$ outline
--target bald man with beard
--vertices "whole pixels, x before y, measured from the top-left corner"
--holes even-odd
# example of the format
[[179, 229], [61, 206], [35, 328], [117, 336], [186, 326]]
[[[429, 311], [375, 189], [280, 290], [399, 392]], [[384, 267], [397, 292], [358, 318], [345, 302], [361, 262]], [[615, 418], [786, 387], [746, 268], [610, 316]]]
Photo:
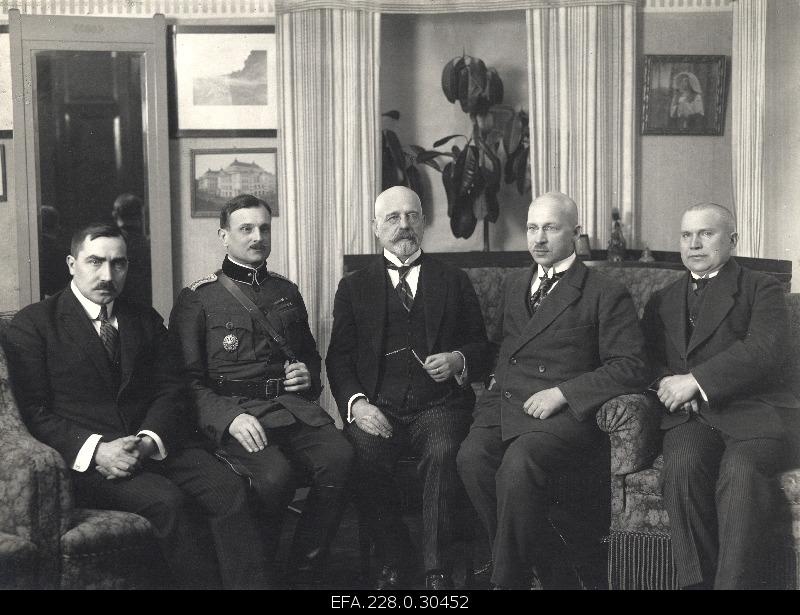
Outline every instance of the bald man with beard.
[[648, 381], [644, 347], [634, 305], [625, 287], [578, 262], [573, 245], [580, 232], [576, 204], [566, 195], [552, 191], [535, 199], [528, 210], [527, 243], [535, 263], [531, 268], [508, 275], [503, 296], [500, 351], [490, 388], [478, 403], [470, 433], [462, 445], [457, 459], [459, 474], [491, 540], [493, 567], [491, 581], [497, 589], [549, 588], [552, 552], [547, 547], [556, 543], [548, 517], [547, 479], [592, 462], [608, 464], [600, 454], [603, 435], [593, 418], [604, 401], [619, 395], [641, 391]]
[[380, 194], [376, 200], [373, 229], [384, 250], [372, 265], [342, 279], [336, 293], [332, 336], [326, 360], [328, 378], [356, 455], [356, 489], [361, 509], [384, 562], [375, 588], [392, 589], [409, 585], [403, 574], [411, 561], [409, 534], [400, 517], [399, 494], [393, 477], [399, 456], [409, 452], [419, 458], [418, 468], [423, 484], [423, 553], [427, 589], [451, 588], [452, 544], [455, 537], [454, 519], [468, 506], [456, 471], [455, 456], [468, 428], [475, 397], [468, 382], [484, 377], [487, 342], [484, 323], [476, 295], [465, 272], [440, 262], [421, 251], [425, 220], [417, 194], [405, 187], [393, 187]]

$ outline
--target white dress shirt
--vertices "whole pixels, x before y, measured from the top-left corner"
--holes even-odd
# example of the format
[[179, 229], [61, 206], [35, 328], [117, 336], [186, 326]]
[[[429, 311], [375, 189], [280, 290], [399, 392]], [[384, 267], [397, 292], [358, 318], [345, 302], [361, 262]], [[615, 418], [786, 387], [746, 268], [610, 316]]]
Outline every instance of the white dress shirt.
[[[532, 281], [530, 292], [532, 296], [539, 287], [541, 283], [540, 278], [546, 275], [548, 278], [552, 278], [556, 273], [561, 273], [569, 269], [576, 259], [576, 255], [573, 251], [571, 255], [555, 264], [548, 269], [546, 269], [539, 264], [537, 274]], [[556, 287], [560, 280], [556, 279], [553, 283], [548, 292], [548, 294]]]
[[[722, 265], [719, 268], [712, 272], [701, 276], [690, 271], [691, 276], [694, 281], [703, 278], [712, 279], [718, 275]], [[706, 394], [698, 382], [698, 388], [701, 395], [704, 401], [708, 403], [708, 398]]]
[[[85, 442], [79, 451], [71, 467], [74, 471], [83, 472], [90, 468], [98, 445], [103, 434], [92, 434]], [[73, 280], [70, 285], [71, 290], [92, 322], [96, 332], [99, 336], [101, 324], [99, 320], [101, 306], [84, 297]], [[157, 451], [152, 454], [150, 458], [159, 461], [167, 457], [167, 452], [161, 438], [155, 433], [149, 430], [142, 430], [136, 434], [140, 437], [147, 435], [153, 439], [157, 446]], [[108, 321], [115, 329], [119, 330], [119, 324], [116, 314], [113, 309], [114, 301], [107, 304]]]

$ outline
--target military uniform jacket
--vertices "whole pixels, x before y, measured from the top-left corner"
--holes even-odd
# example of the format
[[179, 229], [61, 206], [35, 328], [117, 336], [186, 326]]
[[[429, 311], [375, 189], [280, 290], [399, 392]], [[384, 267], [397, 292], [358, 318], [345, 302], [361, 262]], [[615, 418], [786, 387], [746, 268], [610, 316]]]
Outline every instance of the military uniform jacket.
[[[222, 270], [182, 290], [171, 313], [169, 329], [179, 340], [191, 392], [195, 401], [201, 430], [220, 445], [232, 420], [244, 412], [257, 417], [266, 429], [289, 425], [299, 420], [308, 425], [317, 426], [332, 422], [331, 417], [315, 402], [321, 391], [320, 375], [321, 359], [309, 327], [307, 311], [297, 285], [262, 266], [257, 271], [236, 265], [226, 257]], [[259, 380], [284, 377], [285, 354], [253, 320], [248, 312], [216, 278], [222, 272], [226, 273], [262, 311], [276, 330], [284, 337], [299, 361], [305, 363], [311, 373], [311, 389], [300, 394], [286, 392], [273, 400], [251, 399], [217, 394], [211, 385], [219, 378], [238, 380]]]
[[[691, 372], [709, 399], [701, 408], [700, 413], [711, 425], [736, 438], [781, 437], [783, 428], [778, 408], [799, 408], [800, 402], [781, 380], [789, 335], [789, 324], [783, 288], [774, 277], [742, 267], [731, 257], [707, 288], [692, 336], [688, 337], [687, 312], [688, 274], [653, 295], [645, 309], [644, 322], [649, 354], [657, 377]], [[662, 417], [662, 429], [668, 429], [689, 420], [687, 412], [679, 411]]]
[[[549, 432], [571, 442], [581, 441], [598, 431], [593, 418], [600, 404], [618, 395], [643, 391], [646, 386], [648, 374], [643, 340], [633, 302], [624, 286], [576, 261], [545, 299], [532, 317], [527, 307], [532, 279], [538, 267], [510, 274], [506, 281], [501, 308], [502, 341], [495, 373], [496, 385], [484, 395], [476, 408], [474, 426], [501, 426], [502, 438], [507, 440], [532, 430]], [[535, 392], [558, 386], [569, 403], [567, 408], [543, 421], [523, 413], [523, 404]]]

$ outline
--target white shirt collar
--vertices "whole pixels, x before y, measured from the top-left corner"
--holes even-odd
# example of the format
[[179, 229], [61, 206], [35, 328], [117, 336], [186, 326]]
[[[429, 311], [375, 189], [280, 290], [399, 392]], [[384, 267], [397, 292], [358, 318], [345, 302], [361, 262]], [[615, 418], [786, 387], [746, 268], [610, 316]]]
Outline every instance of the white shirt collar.
[[564, 272], [571, 266], [576, 259], [576, 255], [573, 251], [571, 255], [550, 267], [550, 269], [546, 270], [540, 265], [538, 267], [537, 277], [541, 278], [546, 272], [547, 277], [551, 277], [555, 274]]
[[[70, 284], [70, 288], [91, 320], [97, 320], [100, 314], [101, 306], [91, 301], [82, 294], [75, 283], [74, 278]], [[114, 314], [113, 308], [115, 301], [112, 301], [107, 304], [107, 313], [111, 319]]]
[[404, 264], [397, 256], [385, 249], [384, 249], [383, 253], [385, 258], [395, 265], [400, 266], [410, 266], [418, 259], [421, 254], [421, 249], [419, 249], [407, 259]]
[[724, 265], [723, 265], [718, 268], [712, 272], [703, 275], [699, 275], [694, 272], [690, 271], [693, 280], [704, 278], [711, 279], [717, 276], [721, 270]]

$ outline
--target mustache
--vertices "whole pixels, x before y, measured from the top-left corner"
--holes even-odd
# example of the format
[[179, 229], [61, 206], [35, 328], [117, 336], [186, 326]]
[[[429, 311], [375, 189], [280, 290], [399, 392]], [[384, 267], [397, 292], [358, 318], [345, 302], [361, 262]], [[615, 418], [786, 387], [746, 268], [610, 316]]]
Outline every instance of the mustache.
[[263, 243], [254, 243], [249, 246], [251, 250], [252, 249], [265, 249], [266, 245]]
[[94, 288], [94, 290], [117, 291], [116, 285], [111, 281], [106, 282], [99, 282]]
[[407, 239], [417, 242], [419, 241], [417, 234], [411, 230], [398, 230], [393, 237], [393, 241], [396, 242]]

